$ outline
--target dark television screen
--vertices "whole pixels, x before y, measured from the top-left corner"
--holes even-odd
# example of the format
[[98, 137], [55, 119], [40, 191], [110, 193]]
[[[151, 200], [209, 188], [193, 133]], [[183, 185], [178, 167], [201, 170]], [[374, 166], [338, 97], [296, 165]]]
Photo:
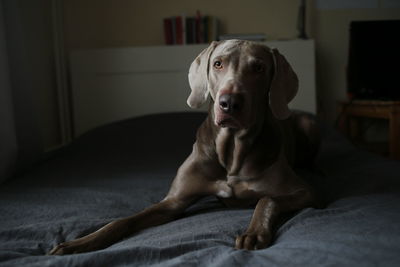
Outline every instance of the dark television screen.
[[350, 25], [350, 38], [348, 64], [347, 89], [351, 98], [360, 99], [400, 100], [400, 20], [386, 20], [384, 21], [353, 21]]

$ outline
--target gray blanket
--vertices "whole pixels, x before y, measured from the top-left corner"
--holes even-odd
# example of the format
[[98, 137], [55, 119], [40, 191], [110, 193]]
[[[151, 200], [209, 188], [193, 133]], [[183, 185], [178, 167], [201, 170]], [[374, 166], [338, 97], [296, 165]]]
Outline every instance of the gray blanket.
[[47, 256], [47, 252], [58, 243], [84, 235], [119, 217], [130, 215], [162, 199], [165, 195], [179, 165], [190, 152], [197, 127], [204, 118], [204, 113], [176, 113], [142, 117], [112, 124], [89, 132], [71, 145], [52, 155], [45, 161], [22, 175], [0, 186], [0, 266], [7, 266], [182, 266], [400, 266], [400, 196], [399, 192], [400, 164], [356, 149], [335, 131], [325, 128], [321, 150], [316, 162], [317, 172], [301, 171], [302, 175], [313, 181], [327, 201], [327, 207], [323, 209], [308, 208], [300, 211], [280, 226], [272, 246], [258, 251], [233, 250], [235, 236], [246, 230], [253, 211], [249, 209], [227, 209], [212, 197], [205, 198], [187, 211], [183, 217], [173, 222], [143, 231], [100, 251], [66, 256]]

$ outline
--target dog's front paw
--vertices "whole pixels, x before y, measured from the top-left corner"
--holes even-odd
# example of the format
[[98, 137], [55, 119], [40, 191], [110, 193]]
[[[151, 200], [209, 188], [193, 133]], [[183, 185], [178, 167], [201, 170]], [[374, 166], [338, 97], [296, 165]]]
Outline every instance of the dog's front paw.
[[85, 236], [85, 237], [62, 243], [54, 247], [48, 254], [51, 255], [60, 255], [73, 254], [86, 252], [96, 250], [101, 248], [95, 241], [91, 236]]
[[235, 247], [237, 249], [256, 250], [265, 248], [269, 246], [272, 240], [272, 236], [269, 232], [261, 231], [251, 231], [247, 230], [244, 234], [239, 236], [236, 238]]
[[65, 243], [61, 243], [56, 246], [49, 252], [48, 251], [48, 255], [63, 255], [76, 253], [75, 250], [74, 246], [71, 246], [69, 243], [71, 242], [63, 242]]

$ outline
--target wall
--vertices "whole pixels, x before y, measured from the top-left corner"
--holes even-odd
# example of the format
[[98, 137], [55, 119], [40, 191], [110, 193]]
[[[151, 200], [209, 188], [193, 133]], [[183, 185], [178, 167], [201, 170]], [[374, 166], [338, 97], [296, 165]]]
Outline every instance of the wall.
[[297, 0], [240, 0], [167, 0], [149, 0], [145, 1], [117, 0], [112, 1], [106, 0], [70, 0], [64, 1], [65, 23], [67, 46], [71, 49], [109, 47], [159, 45], [164, 44], [162, 18], [179, 15], [194, 16], [199, 9], [202, 14], [217, 16], [220, 20], [222, 31], [226, 33], [266, 33], [271, 39], [294, 38], [297, 34], [296, 30], [297, 16]]
[[56, 88], [54, 64], [54, 54], [52, 26], [51, 0], [41, 0], [29, 1], [19, 0], [23, 20], [22, 23], [24, 27], [26, 47], [29, 57], [30, 70], [32, 73], [32, 85], [35, 92], [34, 96], [36, 99], [36, 108], [39, 114], [38, 118], [39, 128], [41, 132], [43, 140], [43, 144], [45, 148], [49, 148], [55, 146], [60, 143], [59, 123], [57, 99]]
[[50, 0], [25, 1], [23, 0], [4, 0], [3, 5], [6, 33], [7, 48], [14, 109], [14, 113], [19, 150], [19, 157], [23, 157], [27, 159], [34, 158], [37, 153], [41, 152], [43, 146], [48, 147], [58, 143], [58, 127], [54, 80], [53, 75], [51, 29]]
[[4, 0], [4, 11], [10, 71], [14, 105], [16, 106], [15, 111], [15, 116], [18, 116], [16, 128], [22, 128], [17, 132], [25, 137], [21, 139], [31, 139], [36, 138], [36, 134], [45, 148], [49, 148], [60, 143], [57, 100], [54, 72], [54, 64], [52, 30], [51, 0], [38, 0], [34, 1], [14, 0]]

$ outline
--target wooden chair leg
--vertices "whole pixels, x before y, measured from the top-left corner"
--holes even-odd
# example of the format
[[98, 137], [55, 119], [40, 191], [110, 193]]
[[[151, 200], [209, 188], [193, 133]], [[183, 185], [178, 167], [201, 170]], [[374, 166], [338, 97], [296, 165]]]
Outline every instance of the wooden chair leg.
[[389, 121], [389, 147], [390, 157], [394, 159], [400, 160], [400, 116], [396, 116], [396, 114], [391, 114]]

